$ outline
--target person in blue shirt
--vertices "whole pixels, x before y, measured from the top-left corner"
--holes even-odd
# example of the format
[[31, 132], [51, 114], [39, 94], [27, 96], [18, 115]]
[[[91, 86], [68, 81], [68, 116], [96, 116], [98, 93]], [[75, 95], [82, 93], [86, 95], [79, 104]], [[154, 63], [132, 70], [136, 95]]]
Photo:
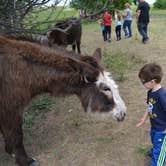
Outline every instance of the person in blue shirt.
[[99, 20], [98, 21], [98, 22], [100, 26], [103, 38], [104, 42], [105, 41], [107, 40], [105, 27], [104, 22], [104, 21], [101, 16]]
[[163, 74], [161, 66], [155, 63], [151, 63], [144, 65], [140, 70], [138, 76], [142, 83], [144, 87], [148, 90], [147, 95], [147, 110], [142, 117], [137, 125], [137, 127], [138, 127], [142, 126], [145, 122], [148, 116], [149, 116], [150, 120], [151, 128], [150, 132], [152, 145], [151, 154], [152, 152], [152, 160], [150, 164], [147, 166], [166, 166], [165, 159], [166, 161], [166, 89], [163, 88], [160, 83], [161, 83], [162, 78]]
[[131, 38], [132, 36], [132, 10], [129, 3], [125, 3], [125, 9], [123, 14], [123, 18], [124, 22], [123, 25], [123, 29], [125, 34], [125, 38]]
[[116, 9], [115, 12], [115, 30], [117, 41], [121, 40], [121, 32], [122, 20], [122, 16], [119, 10]]

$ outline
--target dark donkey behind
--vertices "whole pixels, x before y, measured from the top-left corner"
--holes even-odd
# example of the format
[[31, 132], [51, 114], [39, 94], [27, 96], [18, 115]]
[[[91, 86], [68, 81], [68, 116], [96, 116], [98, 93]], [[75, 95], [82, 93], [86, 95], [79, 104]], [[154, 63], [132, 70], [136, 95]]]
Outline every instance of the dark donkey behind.
[[125, 104], [119, 95], [117, 86], [108, 73], [103, 70], [98, 63], [100, 59], [101, 50], [99, 48], [94, 52], [93, 57], [89, 56], [76, 56], [77, 60], [66, 51], [62, 51], [55, 50], [33, 43], [10, 39], [0, 36], [0, 129], [5, 141], [5, 151], [16, 158], [16, 163], [20, 166], [24, 166], [37, 165], [36, 161], [28, 156], [24, 148], [23, 141], [23, 133], [22, 128], [24, 107], [28, 104], [33, 97], [39, 94], [47, 92], [55, 96], [74, 94], [78, 96], [86, 113], [96, 113], [101, 116], [103, 114], [108, 116], [112, 115], [114, 119], [121, 121], [124, 119], [126, 111]]
[[75, 52], [76, 46], [77, 48], [78, 53], [81, 53], [80, 44], [81, 46], [81, 41], [82, 29], [81, 20], [77, 18], [68, 18], [68, 19], [60, 21], [55, 25], [55, 29], [51, 30], [48, 32], [47, 33], [48, 40], [49, 44], [51, 47], [55, 44], [60, 46], [64, 46], [66, 47], [68, 45], [72, 45], [72, 48]]

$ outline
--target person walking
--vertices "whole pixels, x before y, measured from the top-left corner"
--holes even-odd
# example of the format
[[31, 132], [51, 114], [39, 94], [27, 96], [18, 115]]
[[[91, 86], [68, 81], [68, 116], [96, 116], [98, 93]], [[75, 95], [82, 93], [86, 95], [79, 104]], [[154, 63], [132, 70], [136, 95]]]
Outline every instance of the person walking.
[[150, 6], [149, 5], [146, 1], [142, 0], [139, 0], [139, 2], [140, 2], [136, 11], [137, 22], [137, 26], [138, 30], [142, 37], [142, 43], [144, 43], [145, 44], [149, 39], [148, 34], [147, 30], [148, 31], [149, 15]]
[[121, 40], [121, 32], [122, 20], [122, 16], [120, 12], [118, 11], [120, 10], [115, 10], [115, 30], [117, 41]]
[[106, 41], [107, 39], [106, 38], [105, 31], [105, 27], [103, 19], [103, 16], [99, 18], [98, 22], [100, 26], [101, 32], [102, 32], [103, 40]]
[[112, 16], [108, 11], [108, 9], [106, 9], [106, 12], [104, 14], [104, 19], [103, 17], [105, 29], [105, 36], [106, 34], [105, 39], [109, 42], [111, 42], [111, 30], [112, 20]]
[[131, 29], [132, 21], [132, 11], [129, 3], [125, 3], [125, 9], [123, 15], [124, 22], [123, 25], [123, 29], [125, 34], [125, 38], [129, 38], [132, 37], [132, 27]]

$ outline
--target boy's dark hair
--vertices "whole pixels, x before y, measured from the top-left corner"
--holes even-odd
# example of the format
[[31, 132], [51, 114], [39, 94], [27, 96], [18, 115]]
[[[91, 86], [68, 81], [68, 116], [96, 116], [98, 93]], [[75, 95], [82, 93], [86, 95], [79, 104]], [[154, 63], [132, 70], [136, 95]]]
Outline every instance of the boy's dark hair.
[[151, 63], [144, 65], [140, 70], [138, 76], [141, 80], [148, 81], [150, 81], [154, 79], [156, 83], [160, 83], [163, 76], [163, 74], [161, 66], [155, 63]]

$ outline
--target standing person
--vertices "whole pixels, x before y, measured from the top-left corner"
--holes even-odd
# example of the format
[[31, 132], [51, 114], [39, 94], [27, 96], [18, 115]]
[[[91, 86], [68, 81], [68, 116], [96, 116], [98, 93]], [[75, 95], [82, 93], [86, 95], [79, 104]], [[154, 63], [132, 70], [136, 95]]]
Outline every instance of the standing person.
[[120, 12], [118, 11], [120, 10], [115, 10], [115, 29], [117, 41], [121, 40], [121, 32], [122, 20], [122, 16]]
[[132, 37], [132, 27], [131, 29], [132, 21], [132, 11], [129, 3], [125, 3], [125, 9], [123, 15], [124, 22], [123, 25], [123, 29], [125, 34], [125, 38], [129, 38]]
[[145, 1], [143, 0], [139, 0], [139, 2], [140, 2], [138, 6], [136, 15], [137, 19], [137, 26], [138, 30], [142, 37], [142, 42], [145, 44], [148, 40], [149, 38], [147, 32], [149, 20], [149, 12], [150, 8], [149, 4]]
[[106, 34], [105, 39], [108, 40], [110, 43], [111, 41], [111, 30], [112, 20], [112, 16], [108, 11], [108, 9], [106, 9], [106, 12], [104, 14], [104, 19], [103, 17], [105, 29], [105, 36]]
[[157, 64], [153, 63], [149, 63], [142, 67], [138, 75], [144, 87], [148, 90], [147, 95], [147, 102], [146, 100], [148, 110], [144, 114], [137, 126], [138, 127], [142, 126], [145, 122], [148, 116], [149, 116], [151, 125], [151, 129], [150, 131], [152, 146], [153, 144], [151, 151], [152, 155], [152, 159], [151, 163], [148, 163], [148, 166], [165, 166], [164, 162], [166, 161], [166, 89], [163, 88], [160, 83], [163, 75], [161, 67]]
[[105, 27], [103, 19], [103, 17], [99, 18], [98, 22], [100, 25], [101, 30], [102, 32], [103, 40], [106, 41], [107, 39], [106, 38], [105, 31]]

